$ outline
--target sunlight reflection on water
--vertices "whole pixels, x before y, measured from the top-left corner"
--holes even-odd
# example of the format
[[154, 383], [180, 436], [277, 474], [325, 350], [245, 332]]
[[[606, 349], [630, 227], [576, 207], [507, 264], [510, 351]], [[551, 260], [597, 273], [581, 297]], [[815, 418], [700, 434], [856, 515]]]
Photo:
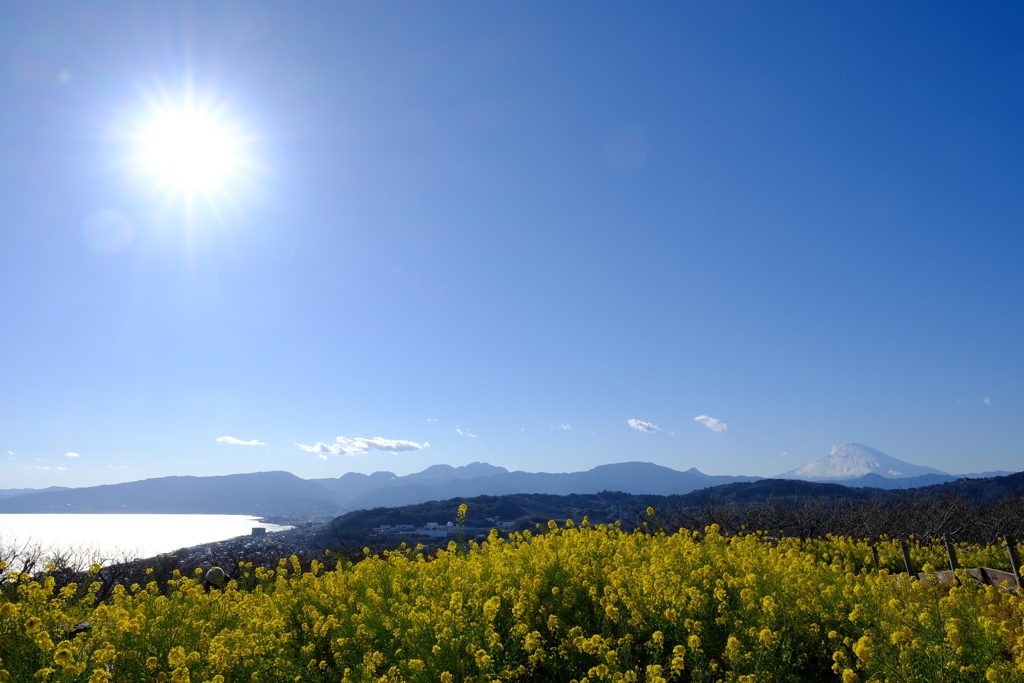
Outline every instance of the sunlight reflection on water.
[[252, 527], [265, 527], [269, 533], [292, 528], [259, 521], [258, 517], [239, 515], [175, 514], [0, 514], [0, 547], [28, 543], [57, 551], [79, 550], [89, 555], [91, 559], [110, 559], [126, 557], [150, 557], [182, 548], [220, 541], [243, 535], [250, 535]]

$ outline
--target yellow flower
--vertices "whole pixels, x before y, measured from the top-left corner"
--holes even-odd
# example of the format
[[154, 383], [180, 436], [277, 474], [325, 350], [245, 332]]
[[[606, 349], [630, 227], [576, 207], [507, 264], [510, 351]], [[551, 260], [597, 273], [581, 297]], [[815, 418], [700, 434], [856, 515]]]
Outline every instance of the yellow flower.
[[66, 668], [74, 663], [74, 653], [70, 641], [62, 641], [58, 646], [54, 654], [54, 662], [61, 667]]
[[183, 666], [186, 662], [186, 655], [183, 647], [180, 646], [172, 648], [167, 657], [169, 665], [173, 668], [177, 668]]
[[37, 632], [40, 628], [42, 624], [42, 620], [38, 617], [32, 615], [27, 621], [25, 625], [25, 631], [29, 634], [33, 634]]
[[489, 621], [493, 621], [496, 616], [501, 604], [501, 600], [499, 596], [494, 596], [488, 600], [484, 605], [483, 611], [485, 616]]
[[864, 634], [853, 647], [853, 650], [856, 656], [865, 663], [870, 663], [872, 656], [872, 641], [870, 637]]
[[101, 668], [95, 668], [88, 681], [88, 683], [107, 683], [112, 679], [112, 675], [103, 669]]
[[664, 683], [666, 679], [662, 678], [662, 667], [659, 665], [649, 665], [646, 669], [647, 679], [648, 683]]
[[734, 659], [739, 657], [742, 653], [742, 644], [736, 637], [729, 635], [727, 641], [725, 651], [727, 656]]
[[685, 669], [685, 648], [680, 645], [676, 645], [673, 651], [673, 657], [670, 666], [671, 670], [678, 675], [681, 672]]

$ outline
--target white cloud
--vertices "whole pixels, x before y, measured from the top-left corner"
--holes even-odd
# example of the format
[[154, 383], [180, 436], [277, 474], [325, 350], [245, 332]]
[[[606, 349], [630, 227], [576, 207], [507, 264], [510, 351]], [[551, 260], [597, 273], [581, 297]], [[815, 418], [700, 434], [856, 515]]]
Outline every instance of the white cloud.
[[456, 432], [461, 435], [473, 438], [476, 438], [476, 434], [472, 433], [470, 429], [463, 430], [456, 426]]
[[723, 422], [717, 419], [704, 415], [695, 416], [695, 421], [700, 422], [708, 428], [716, 432], [721, 432], [727, 429], [727, 425]]
[[661, 430], [657, 426], [649, 422], [633, 419], [629, 419], [628, 423], [631, 428], [641, 431], [651, 433], [656, 432]]
[[68, 457], [80, 457], [78, 453], [71, 452], [67, 452], [66, 455]]
[[992, 402], [990, 397], [987, 397], [982, 400], [982, 402], [986, 405], [992, 405]]
[[258, 442], [258, 440], [244, 441], [231, 436], [223, 436], [218, 438], [215, 440], [219, 443], [238, 445], [267, 445], [264, 443]]
[[61, 466], [59, 466], [55, 469], [62, 471], [66, 471], [66, 468]]
[[328, 459], [327, 456], [321, 453], [321, 454], [318, 455], [318, 458], [325, 461]]
[[568, 424], [560, 424], [559, 427], [563, 430], [570, 430], [572, 429], [570, 425]]
[[426, 421], [430, 423], [434, 423], [438, 422], [438, 419], [436, 418], [427, 418]]
[[11, 455], [15, 455], [13, 451], [8, 451], [8, 454]]
[[[311, 453], [328, 453], [337, 454], [342, 452], [340, 447], [319, 442], [311, 446], [296, 442], [295, 445], [304, 450]], [[343, 453], [346, 455], [352, 455], [357, 453]]]
[[296, 443], [298, 447], [308, 452], [325, 455], [329, 454], [350, 456], [363, 454], [370, 450], [388, 451], [394, 454], [405, 451], [416, 451], [430, 446], [426, 441], [422, 444], [405, 440], [392, 440], [379, 437], [370, 438], [358, 437], [351, 439], [339, 436], [336, 444], [327, 444], [318, 442], [312, 446]]

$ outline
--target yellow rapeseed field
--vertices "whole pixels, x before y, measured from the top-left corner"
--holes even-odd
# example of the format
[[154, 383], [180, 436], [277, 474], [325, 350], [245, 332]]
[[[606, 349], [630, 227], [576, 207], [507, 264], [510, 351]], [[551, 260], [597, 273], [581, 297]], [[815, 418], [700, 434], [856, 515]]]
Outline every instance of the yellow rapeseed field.
[[[701, 532], [625, 533], [614, 525], [592, 527], [585, 521], [500, 538], [494, 531], [486, 542], [460, 549], [453, 543], [428, 560], [411, 547], [329, 570], [317, 563], [304, 572], [294, 556], [273, 569], [238, 566], [224, 589], [204, 590], [200, 577], [176, 577], [170, 584], [118, 587], [109, 601], [98, 606], [85, 586], [55, 590], [53, 578], [7, 577], [17, 584], [14, 598], [0, 603], [0, 681], [181, 682], [192, 681], [443, 681], [722, 681], [746, 683], [776, 681], [888, 681], [894, 683], [958, 681], [1024, 681], [1024, 601], [1002, 588], [978, 586], [964, 575], [963, 586], [945, 587], [899, 577], [895, 571], [874, 570], [867, 543], [844, 538], [774, 541], [759, 534], [725, 537], [713, 526]], [[897, 555], [895, 542], [880, 544], [882, 555]], [[75, 635], [74, 625], [87, 620], [93, 628]], [[929, 552], [915, 543], [916, 555]]]

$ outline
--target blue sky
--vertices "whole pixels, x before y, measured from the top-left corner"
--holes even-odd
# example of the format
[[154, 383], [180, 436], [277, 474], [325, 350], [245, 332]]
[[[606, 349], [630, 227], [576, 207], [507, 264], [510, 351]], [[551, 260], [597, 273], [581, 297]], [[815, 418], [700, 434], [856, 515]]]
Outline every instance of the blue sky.
[[[842, 442], [862, 442], [899, 458], [953, 472], [1021, 469], [1022, 238], [1024, 7], [1006, 3], [340, 3], [54, 3], [10, 7], [0, 29], [0, 463], [0, 488], [90, 485], [158, 476], [285, 469], [305, 478], [481, 461], [528, 471], [570, 471], [634, 459], [718, 474], [771, 475], [806, 464]], [[240, 164], [213, 189], [171, 192], [140, 164], [138, 132], [189, 99], [231, 133]]]

